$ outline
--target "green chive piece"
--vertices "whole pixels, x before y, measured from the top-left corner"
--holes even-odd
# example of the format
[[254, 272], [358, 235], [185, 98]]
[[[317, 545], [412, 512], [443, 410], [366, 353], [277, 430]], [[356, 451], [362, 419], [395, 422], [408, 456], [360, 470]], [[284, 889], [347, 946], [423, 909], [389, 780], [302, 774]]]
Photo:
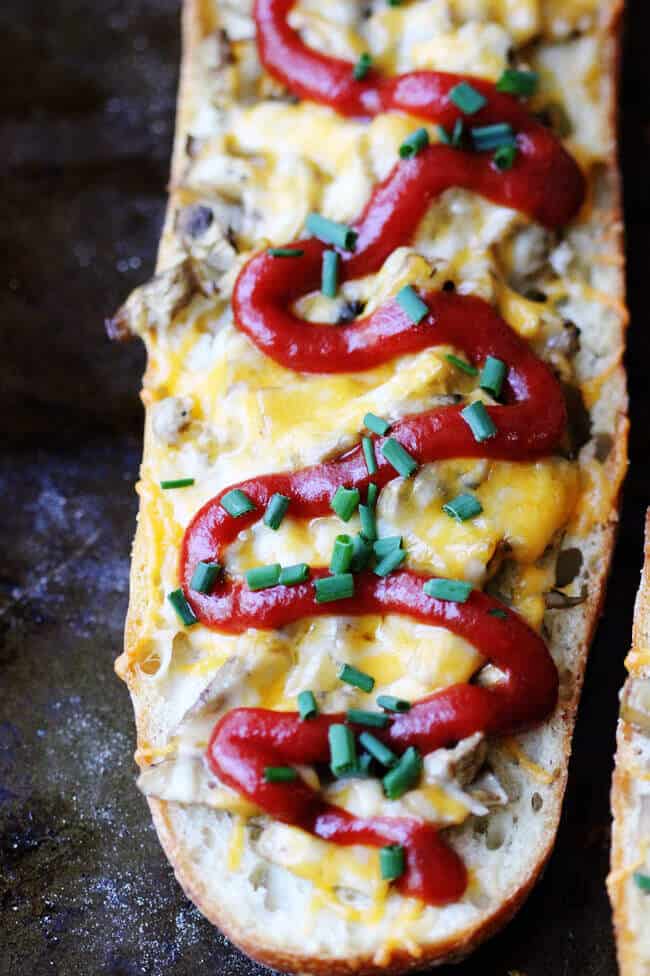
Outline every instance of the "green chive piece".
[[373, 546], [374, 553], [380, 559], [395, 549], [402, 549], [402, 536], [387, 536], [376, 541]]
[[469, 115], [475, 114], [487, 104], [486, 98], [468, 83], [463, 81], [450, 90], [448, 97], [464, 114]]
[[297, 697], [298, 708], [300, 716], [303, 721], [309, 720], [315, 717], [318, 713], [318, 708], [314, 694], [311, 690], [303, 690]]
[[449, 502], [442, 506], [444, 512], [457, 520], [457, 521], [462, 522], [481, 514], [483, 510], [481, 503], [475, 496], [469, 493], [462, 493]]
[[429, 313], [429, 309], [425, 302], [423, 302], [412, 286], [408, 285], [402, 288], [396, 295], [396, 300], [398, 304], [411, 320], [415, 324], [419, 324]]
[[385, 767], [391, 768], [397, 764], [398, 758], [393, 751], [382, 742], [369, 732], [363, 732], [359, 737], [359, 742], [367, 751], [372, 756]]
[[458, 603], [465, 603], [469, 597], [473, 589], [472, 584], [466, 581], [438, 578], [432, 578], [425, 583], [423, 587], [424, 592], [429, 596], [439, 600]]
[[384, 419], [370, 412], [368, 412], [364, 417], [363, 423], [366, 428], [375, 433], [381, 436], [386, 435], [392, 426]]
[[388, 575], [402, 564], [406, 558], [406, 552], [400, 548], [394, 548], [384, 555], [374, 568], [374, 572], [376, 576], [384, 577]]
[[292, 767], [288, 766], [280, 766], [276, 767], [270, 766], [264, 767], [264, 781], [268, 783], [286, 783], [295, 781], [298, 777], [296, 770]]
[[464, 123], [462, 119], [458, 118], [455, 123], [452, 132], [452, 146], [456, 148], [460, 147], [464, 133]]
[[521, 96], [531, 96], [536, 92], [539, 80], [539, 76], [537, 72], [506, 68], [495, 85], [498, 91]]
[[217, 562], [198, 562], [193, 573], [190, 584], [190, 588], [196, 592], [205, 593], [209, 593], [221, 571], [223, 567]]
[[244, 573], [249, 590], [256, 591], [274, 587], [279, 584], [281, 569], [280, 564], [276, 563], [263, 566], [255, 567]]
[[399, 760], [398, 764], [391, 769], [383, 778], [382, 783], [386, 798], [393, 800], [398, 799], [416, 784], [420, 778], [422, 767], [422, 761], [418, 750], [414, 747], [409, 747]]
[[182, 590], [180, 588], [169, 593], [167, 597], [183, 624], [188, 627], [198, 623], [198, 619], [185, 597]]
[[353, 69], [353, 76], [355, 80], [360, 81], [366, 77], [372, 65], [372, 56], [367, 52], [363, 52], [359, 57]]
[[367, 506], [374, 509], [376, 506], [379, 490], [377, 486], [374, 482], [370, 482], [368, 486], [367, 493]]
[[309, 567], [306, 563], [300, 563], [281, 568], [279, 579], [278, 581], [279, 585], [292, 586], [308, 581], [310, 572]]
[[376, 712], [360, 709], [348, 709], [346, 715], [347, 721], [354, 724], [370, 727], [384, 728], [388, 726], [390, 719], [388, 715], [380, 712]]
[[367, 566], [372, 554], [372, 545], [360, 534], [353, 537], [353, 554], [349, 569], [353, 573], [357, 573], [363, 571]]
[[427, 130], [422, 127], [411, 133], [401, 144], [399, 150], [399, 154], [402, 159], [408, 159], [415, 156], [429, 145], [429, 135]]
[[321, 291], [326, 297], [335, 298], [338, 292], [339, 263], [340, 259], [339, 255], [336, 251], [328, 250], [323, 253], [322, 261], [321, 280]]
[[513, 145], [507, 145], [505, 146], [501, 146], [494, 152], [493, 160], [498, 169], [503, 171], [511, 169], [513, 166], [518, 153], [517, 147]]
[[168, 480], [160, 480], [160, 487], [165, 490], [175, 489], [187, 487], [194, 485], [196, 479], [192, 478], [180, 478], [182, 479]]
[[354, 251], [359, 233], [346, 224], [336, 222], [315, 213], [310, 213], [306, 222], [307, 230], [317, 238], [325, 243], [330, 244], [348, 251]]
[[633, 876], [634, 881], [638, 888], [645, 893], [650, 893], [650, 876], [644, 873], [636, 871]]
[[452, 141], [451, 137], [447, 130], [441, 125], [437, 125], [436, 129], [440, 141], [447, 145], [451, 145]]
[[366, 693], [370, 693], [374, 687], [375, 681], [373, 677], [348, 664], [344, 664], [340, 669], [338, 674], [339, 680], [358, 688]]
[[352, 771], [356, 764], [356, 747], [353, 732], [348, 726], [341, 724], [334, 724], [329, 727], [328, 736], [332, 771], [338, 776]]
[[348, 489], [342, 486], [339, 486], [331, 500], [331, 508], [344, 522], [348, 522], [359, 505], [360, 497], [359, 489]]
[[395, 470], [403, 477], [409, 477], [414, 473], [418, 466], [417, 462], [400, 443], [390, 436], [381, 447], [382, 454]]
[[507, 619], [507, 612], [499, 608], [489, 609], [488, 613], [489, 615], [499, 619], [503, 619], [503, 620]]
[[461, 416], [470, 428], [475, 439], [478, 443], [496, 436], [497, 429], [492, 419], [481, 401], [475, 401], [461, 411]]
[[361, 529], [361, 533], [367, 540], [371, 542], [377, 539], [377, 529], [374, 509], [366, 505], [359, 505], [359, 510]]
[[473, 376], [478, 375], [478, 369], [469, 363], [452, 354], [447, 354], [445, 357], [448, 362], [467, 374]]
[[406, 867], [405, 851], [403, 846], [398, 844], [384, 846], [380, 850], [380, 872], [382, 880], [392, 881], [397, 879], [403, 875]]
[[506, 122], [471, 128], [471, 134], [474, 147], [477, 151], [488, 151], [497, 149], [503, 146], [514, 146], [514, 134], [511, 126]]
[[350, 573], [344, 573], [332, 576], [317, 578], [314, 582], [316, 599], [318, 603], [333, 602], [342, 599], [351, 598], [354, 594], [354, 579]]
[[274, 493], [269, 501], [263, 518], [264, 524], [274, 530], [278, 529], [287, 511], [290, 502], [289, 498], [279, 493]]
[[488, 355], [481, 372], [479, 382], [480, 388], [488, 392], [497, 400], [501, 394], [503, 382], [507, 373], [507, 366], [502, 360]]
[[377, 465], [373, 441], [370, 437], [362, 436], [362, 448], [366, 465], [369, 475], [374, 475], [377, 471]]
[[330, 561], [330, 572], [334, 575], [347, 573], [350, 567], [354, 553], [354, 547], [352, 539], [349, 535], [341, 534], [336, 537]]
[[221, 507], [225, 509], [228, 514], [236, 518], [240, 517], [256, 509], [256, 507], [253, 501], [240, 489], [233, 489], [225, 494], [220, 501]]
[[304, 250], [300, 248], [282, 247], [270, 247], [267, 252], [269, 255], [275, 258], [283, 258], [300, 257], [304, 255]]
[[377, 703], [380, 707], [389, 712], [400, 713], [404, 713], [410, 710], [411, 706], [411, 703], [403, 699], [390, 695], [379, 695], [377, 698]]
[[388, 6], [395, 7], [401, 6], [402, 2], [402, 0], [387, 0]]

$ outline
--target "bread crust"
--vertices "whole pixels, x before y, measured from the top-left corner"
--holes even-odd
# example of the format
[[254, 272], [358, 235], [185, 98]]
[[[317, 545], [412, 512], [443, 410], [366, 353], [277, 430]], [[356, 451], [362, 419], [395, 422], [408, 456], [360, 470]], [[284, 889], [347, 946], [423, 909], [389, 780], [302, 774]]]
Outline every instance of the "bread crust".
[[[612, 907], [618, 959], [621, 976], [644, 976], [650, 972], [650, 955], [642, 937], [643, 926], [647, 923], [647, 915], [640, 906], [646, 896], [635, 890], [633, 874], [637, 867], [647, 873], [643, 847], [647, 845], [648, 837], [640, 834], [639, 823], [643, 802], [639, 789], [650, 774], [650, 761], [647, 748], [647, 735], [621, 715], [617, 727], [617, 746], [615, 768], [612, 781], [611, 802], [613, 816], [610, 873], [606, 882]], [[636, 681], [650, 678], [650, 665], [636, 666], [633, 659], [635, 655], [648, 655], [650, 629], [650, 508], [646, 513], [644, 559], [640, 585], [635, 604], [630, 671], [622, 692], [622, 700], [629, 693]]]
[[[553, 848], [567, 776], [572, 734], [588, 650], [603, 605], [608, 570], [617, 528], [620, 487], [627, 462], [627, 424], [624, 368], [619, 363], [610, 375], [617, 416], [613, 448], [607, 463], [610, 480], [619, 487], [609, 516], [594, 528], [590, 541], [594, 544], [600, 571], [590, 579], [589, 598], [579, 611], [579, 647], [571, 697], [562, 701], [560, 719], [564, 729], [563, 760], [554, 789], [554, 803], [544, 846], [539, 850], [522, 880], [499, 905], [483, 913], [478, 922], [456, 932], [453, 937], [420, 946], [421, 954], [416, 957], [401, 946], [393, 948], [387, 965], [370, 955], [357, 954], [343, 960], [278, 950], [261, 942], [260, 933], [246, 931], [224, 901], [212, 899], [178, 828], [178, 817], [183, 815], [181, 805], [151, 797], [147, 799], [160, 842], [186, 895], [194, 902], [207, 919], [220, 928], [232, 942], [255, 960], [280, 970], [336, 976], [385, 974], [384, 976], [423, 969], [430, 965], [461, 960], [507, 923], [522, 905], [546, 864]], [[192, 65], [200, 39], [201, 0], [184, 0], [182, 16], [183, 58], [177, 108], [176, 135], [172, 168], [171, 187], [180, 182], [186, 131], [185, 117], [194, 82]], [[132, 560], [130, 605], [126, 628], [124, 654], [116, 661], [116, 671], [129, 683], [128, 663], [135, 641], [135, 623], [144, 612], [146, 600], [142, 581], [147, 555], [145, 539], [140, 528], [135, 537]], [[606, 227], [622, 259], [621, 213], [617, 161], [614, 154], [607, 165], [614, 199], [606, 217]], [[612, 41], [610, 74], [617, 83], [620, 52], [620, 26], [625, 0], [615, 0], [609, 6], [607, 21], [602, 27]], [[171, 250], [173, 209], [170, 204], [159, 250], [158, 270], [165, 267]], [[146, 712], [130, 687], [134, 703], [140, 705], [140, 724], [146, 724]], [[611, 128], [616, 129], [616, 97], [612, 101]]]

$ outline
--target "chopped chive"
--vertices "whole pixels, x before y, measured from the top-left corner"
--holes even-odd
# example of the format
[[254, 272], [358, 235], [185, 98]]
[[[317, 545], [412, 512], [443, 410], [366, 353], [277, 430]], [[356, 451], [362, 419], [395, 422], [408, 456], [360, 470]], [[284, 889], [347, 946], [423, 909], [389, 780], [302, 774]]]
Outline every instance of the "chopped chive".
[[380, 850], [380, 873], [383, 880], [390, 881], [395, 880], [403, 875], [406, 867], [405, 852], [404, 846], [397, 844], [383, 846]]
[[167, 597], [183, 624], [188, 627], [198, 623], [198, 619], [185, 597], [182, 590], [180, 588], [169, 593]]
[[496, 85], [498, 91], [521, 96], [531, 96], [536, 92], [539, 79], [538, 73], [534, 71], [529, 71], [507, 68], [503, 72]]
[[377, 529], [374, 509], [366, 505], [359, 505], [359, 510], [361, 529], [362, 535], [371, 542], [377, 539]]
[[452, 132], [452, 137], [451, 141], [454, 148], [460, 147], [464, 133], [464, 123], [462, 119], [458, 118], [455, 123]]
[[353, 69], [353, 76], [355, 80], [360, 81], [366, 77], [372, 65], [372, 56], [367, 52], [363, 52], [359, 57]]
[[225, 509], [228, 514], [236, 518], [240, 517], [255, 509], [256, 507], [253, 501], [240, 489], [233, 489], [225, 494], [220, 501], [221, 507]]
[[408, 285], [402, 288], [396, 295], [396, 300], [398, 304], [411, 320], [415, 324], [419, 324], [429, 313], [429, 309], [425, 302], [422, 300], [412, 286]]
[[353, 573], [357, 573], [363, 571], [367, 566], [372, 554], [372, 545], [360, 534], [353, 537], [353, 554], [349, 569]]
[[650, 876], [644, 873], [636, 871], [633, 876], [636, 885], [639, 889], [645, 893], [650, 893]]
[[311, 213], [308, 217], [306, 223], [307, 230], [317, 238], [322, 241], [348, 251], [353, 251], [359, 234], [348, 225], [330, 220], [319, 214]]
[[354, 579], [350, 573], [344, 573], [332, 576], [317, 578], [314, 582], [316, 599], [318, 603], [333, 602], [342, 599], [351, 598], [354, 594]]
[[452, 145], [452, 139], [450, 135], [446, 129], [441, 125], [437, 125], [436, 129], [439, 138], [441, 142], [448, 145]]
[[415, 785], [419, 779], [422, 772], [422, 760], [415, 746], [410, 746], [396, 765], [386, 774], [382, 780], [384, 791], [389, 800], [397, 800]]
[[457, 521], [462, 522], [481, 514], [483, 510], [481, 503], [475, 496], [469, 493], [462, 493], [442, 506], [444, 512], [457, 520]]
[[296, 770], [292, 767], [288, 766], [268, 766], [264, 768], [264, 781], [268, 783], [286, 783], [295, 781], [298, 777]]
[[464, 114], [470, 115], [474, 114], [484, 107], [487, 103], [486, 98], [472, 86], [468, 82], [462, 81], [450, 90], [448, 97]]
[[434, 578], [429, 580], [424, 584], [423, 589], [426, 594], [431, 597], [439, 600], [458, 603], [465, 603], [469, 597], [473, 589], [472, 584], [466, 581], [438, 578]]
[[339, 255], [336, 251], [326, 250], [323, 254], [321, 276], [321, 291], [326, 297], [335, 298], [338, 292], [339, 261], [340, 261]]
[[269, 501], [263, 518], [264, 524], [274, 530], [278, 529], [287, 511], [290, 502], [289, 498], [279, 493], [274, 493]]
[[503, 382], [507, 373], [507, 368], [505, 363], [501, 360], [492, 356], [488, 356], [483, 366], [480, 376], [479, 382], [480, 388], [488, 392], [497, 400], [501, 393]]
[[372, 764], [372, 758], [369, 754], [364, 752], [358, 758], [356, 771], [356, 775], [366, 778], [370, 776], [370, 768]]
[[344, 664], [340, 669], [338, 675], [340, 681], [359, 688], [364, 692], [369, 693], [373, 690], [375, 682], [373, 677], [348, 664]]
[[501, 146], [494, 152], [493, 160], [498, 169], [503, 171], [511, 169], [513, 166], [518, 153], [517, 147], [513, 145], [507, 145], [505, 146]]
[[395, 7], [401, 6], [402, 2], [402, 0], [387, 0], [388, 6]]
[[341, 534], [336, 537], [330, 561], [330, 572], [334, 575], [347, 573], [350, 567], [354, 553], [354, 545], [351, 537], [345, 534]]
[[309, 577], [309, 566], [305, 563], [300, 563], [281, 568], [279, 579], [278, 581], [279, 585], [292, 586], [308, 581]]
[[276, 586], [279, 582], [281, 570], [280, 564], [276, 563], [264, 566], [254, 567], [244, 573], [249, 590], [258, 591]]
[[411, 706], [411, 703], [403, 699], [390, 695], [379, 695], [377, 698], [377, 704], [386, 711], [397, 713], [404, 713], [410, 710]]
[[447, 354], [445, 358], [446, 358], [448, 362], [467, 374], [473, 376], [478, 375], [478, 369], [469, 363], [452, 354]]
[[283, 258], [300, 257], [304, 255], [304, 250], [300, 248], [282, 247], [270, 247], [267, 252], [271, 256], [277, 258]]
[[377, 471], [377, 465], [373, 440], [370, 437], [362, 436], [362, 448], [366, 465], [369, 475], [374, 475]]
[[380, 712], [376, 712], [360, 709], [348, 709], [346, 715], [347, 721], [359, 725], [370, 727], [384, 728], [389, 724], [390, 720], [389, 716]]
[[348, 726], [341, 724], [332, 724], [328, 730], [328, 737], [330, 752], [331, 768], [336, 776], [352, 771], [356, 764], [356, 747], [353, 732]]
[[496, 435], [497, 429], [492, 419], [481, 401], [475, 401], [461, 411], [461, 415], [470, 428], [475, 440], [479, 442], [489, 439]]
[[409, 477], [414, 473], [418, 466], [417, 462], [400, 443], [390, 436], [381, 447], [382, 454], [395, 470], [403, 477]]
[[401, 549], [402, 545], [402, 536], [389, 536], [379, 539], [374, 543], [373, 548], [375, 554], [379, 559], [395, 549]]
[[493, 608], [488, 611], [489, 615], [499, 619], [507, 619], [507, 612], [499, 608]]
[[190, 584], [190, 588], [196, 592], [205, 593], [209, 593], [221, 571], [223, 567], [217, 562], [198, 562], [193, 573]]
[[402, 549], [398, 548], [394, 548], [384, 555], [374, 568], [375, 575], [383, 577], [388, 575], [402, 564], [406, 557], [406, 552]]
[[348, 522], [359, 505], [360, 497], [359, 489], [348, 489], [343, 486], [339, 486], [331, 500], [331, 508], [344, 522]]
[[297, 700], [298, 708], [300, 716], [303, 721], [309, 720], [315, 717], [318, 713], [318, 708], [314, 694], [311, 690], [305, 690], [298, 693]]
[[367, 495], [367, 506], [374, 509], [376, 506], [379, 490], [377, 486], [373, 481], [368, 484]]
[[425, 128], [421, 127], [410, 134], [401, 144], [399, 150], [400, 157], [404, 159], [409, 159], [416, 155], [429, 145], [429, 136], [428, 132]]
[[195, 482], [195, 478], [180, 478], [182, 479], [168, 480], [160, 480], [160, 487], [165, 490], [175, 489], [192, 486]]
[[392, 426], [384, 419], [370, 412], [368, 412], [364, 417], [363, 423], [366, 428], [375, 433], [381, 436], [386, 435]]
[[514, 134], [511, 126], [507, 123], [497, 123], [489, 125], [471, 128], [471, 134], [474, 147], [477, 151], [488, 151], [498, 149], [503, 146], [514, 146]]
[[397, 764], [398, 758], [393, 751], [382, 742], [369, 732], [363, 732], [359, 737], [359, 742], [367, 751], [374, 758], [384, 766], [391, 768]]

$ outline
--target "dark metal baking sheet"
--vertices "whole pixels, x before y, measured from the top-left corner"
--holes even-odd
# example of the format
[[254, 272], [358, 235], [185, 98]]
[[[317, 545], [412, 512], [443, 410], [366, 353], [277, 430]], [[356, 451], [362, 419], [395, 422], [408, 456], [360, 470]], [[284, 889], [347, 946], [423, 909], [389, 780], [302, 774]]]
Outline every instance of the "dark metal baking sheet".
[[[0, 415], [2, 427], [0, 533], [0, 974], [12, 976], [132, 976], [136, 974], [257, 976], [264, 971], [244, 959], [183, 897], [157, 843], [144, 802], [133, 786], [133, 720], [126, 690], [112, 673], [112, 662], [121, 642], [127, 595], [128, 558], [136, 507], [133, 487], [140, 455], [141, 412], [136, 398], [144, 360], [139, 346], [108, 346], [101, 321], [152, 268], [164, 208], [179, 54], [177, 0], [5, 0], [0, 6], [0, 100], [2, 107], [0, 229], [3, 257], [0, 273]], [[471, 960], [452, 971], [457, 975], [615, 976], [615, 961], [604, 885], [609, 839], [608, 800], [617, 700], [641, 558], [643, 513], [648, 497], [648, 405], [647, 257], [650, 252], [650, 65], [646, 41], [650, 15], [644, 0], [630, 2], [623, 94], [624, 159], [632, 329], [628, 359], [632, 398], [632, 464], [625, 495], [621, 532], [605, 612], [590, 660], [575, 742], [569, 787], [557, 847], [544, 879], [516, 920]]]

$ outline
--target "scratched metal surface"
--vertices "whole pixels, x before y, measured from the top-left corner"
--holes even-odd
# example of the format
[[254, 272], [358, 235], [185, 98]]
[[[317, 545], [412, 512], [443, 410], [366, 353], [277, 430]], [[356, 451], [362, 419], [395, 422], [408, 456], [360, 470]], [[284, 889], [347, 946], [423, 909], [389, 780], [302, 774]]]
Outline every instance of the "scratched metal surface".
[[[171, 976], [218, 972], [230, 976], [260, 976], [265, 971], [244, 959], [183, 897], [157, 844], [144, 803], [133, 786], [133, 725], [127, 693], [111, 672], [126, 609], [128, 557], [135, 516], [134, 482], [139, 458], [141, 417], [137, 394], [144, 359], [138, 346], [110, 347], [102, 334], [102, 319], [152, 268], [163, 211], [179, 51], [176, 0], [3, 0], [0, 11], [0, 98], [2, 106], [0, 237], [4, 256], [0, 272], [0, 421], [2, 428], [0, 531], [0, 974], [12, 976], [165, 974]], [[579, 719], [569, 788], [557, 848], [543, 881], [513, 924], [454, 974], [612, 976], [616, 972], [604, 886], [608, 847], [608, 799], [617, 699], [640, 562], [643, 510], [648, 498], [647, 334], [642, 286], [650, 244], [650, 69], [644, 29], [650, 22], [644, 0], [632, 1], [623, 93], [630, 292], [633, 315], [629, 361], [633, 411], [632, 466], [626, 489], [621, 532], [605, 613], [593, 650]]]

